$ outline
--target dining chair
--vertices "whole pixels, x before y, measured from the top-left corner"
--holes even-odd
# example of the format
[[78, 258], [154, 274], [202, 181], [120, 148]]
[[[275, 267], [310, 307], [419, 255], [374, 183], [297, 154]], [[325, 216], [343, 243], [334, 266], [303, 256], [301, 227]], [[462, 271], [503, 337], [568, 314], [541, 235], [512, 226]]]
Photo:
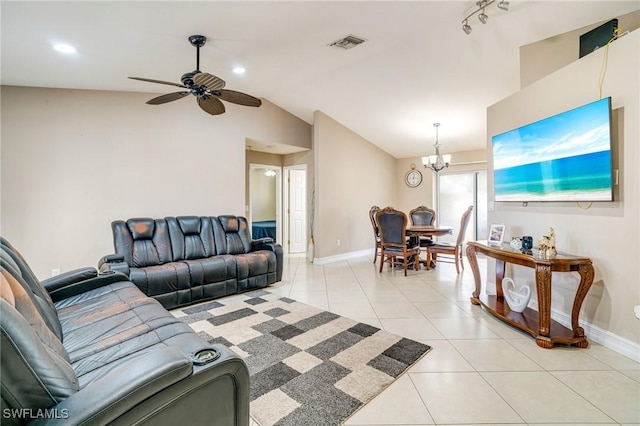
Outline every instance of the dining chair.
[[373, 230], [375, 247], [374, 250], [374, 257], [373, 262], [375, 265], [378, 255], [378, 251], [381, 247], [380, 239], [379, 228], [376, 221], [376, 213], [380, 210], [380, 206], [375, 205], [370, 208], [369, 214]]
[[414, 267], [417, 272], [419, 265], [420, 246], [407, 243], [406, 231], [408, 220], [405, 213], [390, 207], [379, 210], [376, 214], [376, 221], [379, 227], [381, 244], [381, 262], [379, 272], [382, 272], [385, 256], [391, 258], [391, 266], [395, 265], [396, 260], [399, 256], [403, 259], [404, 271], [404, 275], [407, 276], [408, 262], [411, 261], [416, 265]]
[[[409, 218], [412, 224], [412, 225], [423, 226], [433, 226], [435, 222], [436, 216], [436, 211], [428, 207], [422, 205], [418, 207], [413, 209], [409, 213]], [[419, 244], [421, 248], [425, 248], [428, 246], [433, 244], [433, 239], [429, 237], [424, 237], [420, 236], [419, 239]]]
[[426, 248], [427, 254], [426, 268], [430, 270], [431, 262], [438, 262], [455, 263], [457, 273], [460, 274], [460, 265], [464, 270], [464, 264], [462, 258], [462, 248], [466, 231], [471, 215], [474, 206], [469, 206], [462, 216], [456, 242], [452, 244], [450, 243], [435, 243]]

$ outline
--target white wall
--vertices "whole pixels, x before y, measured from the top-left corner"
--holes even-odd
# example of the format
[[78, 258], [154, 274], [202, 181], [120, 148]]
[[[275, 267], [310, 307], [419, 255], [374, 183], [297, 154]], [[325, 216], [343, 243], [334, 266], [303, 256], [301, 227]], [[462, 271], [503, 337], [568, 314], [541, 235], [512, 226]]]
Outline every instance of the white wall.
[[151, 94], [116, 92], [9, 87], [2, 89], [1, 145], [2, 234], [21, 251], [39, 277], [48, 277], [54, 267], [67, 270], [83, 266], [94, 266], [102, 255], [113, 252], [113, 241], [110, 226], [111, 220], [135, 217], [162, 217], [172, 215], [195, 215], [244, 214], [245, 198], [245, 139], [250, 138], [277, 143], [299, 144], [302, 139], [310, 143], [311, 126], [267, 101], [258, 109], [227, 104], [227, 112], [219, 117], [202, 112], [191, 97], [159, 106], [145, 105]]
[[393, 157], [323, 113], [316, 110], [314, 115], [313, 142], [314, 146], [316, 206], [314, 220], [315, 258], [325, 258], [336, 255], [374, 248], [374, 239], [368, 212], [372, 205], [384, 206], [395, 205], [397, 201], [396, 191], [397, 187], [395, 161]]
[[[611, 96], [613, 107], [619, 119], [614, 125], [617, 135], [614, 139], [614, 166], [619, 167], [620, 184], [615, 191], [616, 201], [579, 205], [575, 203], [529, 203], [528, 208], [516, 203], [496, 203], [496, 210], [489, 213], [489, 223], [505, 223], [507, 242], [511, 236], [532, 235], [535, 243], [551, 227], [555, 228], [558, 251], [591, 257], [595, 268], [594, 283], [583, 305], [580, 317], [582, 322], [595, 327], [591, 333], [602, 332], [600, 338], [605, 340], [612, 332], [612, 342], [640, 344], [640, 321], [634, 317], [633, 307], [640, 304], [640, 206], [640, 174], [638, 170], [640, 159], [640, 90], [639, 75], [640, 30], [611, 43], [608, 54], [608, 62], [603, 87], [603, 97]], [[491, 136], [569, 109], [597, 100], [599, 91], [598, 83], [604, 51], [601, 49], [555, 72], [488, 108], [487, 143], [491, 154]], [[558, 314], [569, 315], [578, 280], [577, 274], [553, 274], [552, 309]], [[533, 283], [532, 270], [519, 269], [508, 273]], [[489, 161], [489, 200], [493, 199], [492, 165]]]
[[[610, 20], [610, 19], [577, 29], [573, 31], [552, 37], [526, 45], [520, 47], [520, 79], [522, 88], [579, 59], [579, 36]], [[636, 11], [618, 17], [618, 28], [621, 32], [628, 31], [633, 31], [640, 27], [640, 11]]]

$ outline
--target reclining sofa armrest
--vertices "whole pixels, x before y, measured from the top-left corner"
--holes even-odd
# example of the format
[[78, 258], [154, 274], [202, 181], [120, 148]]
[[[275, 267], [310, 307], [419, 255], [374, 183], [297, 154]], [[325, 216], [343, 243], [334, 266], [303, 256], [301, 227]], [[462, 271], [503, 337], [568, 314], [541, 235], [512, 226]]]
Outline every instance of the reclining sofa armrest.
[[273, 243], [274, 243], [274, 239], [270, 237], [264, 237], [262, 238], [256, 239], [252, 239], [251, 242], [252, 247], [252, 251], [257, 249], [254, 249], [254, 246], [259, 246], [264, 244]]
[[98, 268], [101, 273], [112, 271], [119, 272], [129, 277], [130, 270], [129, 266], [126, 262], [123, 255], [119, 254], [110, 254], [102, 257], [98, 262]]
[[76, 282], [71, 282], [64, 285], [48, 291], [51, 299], [55, 302], [95, 289], [117, 282], [129, 280], [127, 276], [121, 273], [110, 271], [109, 272], [101, 273], [92, 278]]
[[62, 273], [56, 276], [41, 280], [41, 283], [46, 290], [50, 293], [55, 290], [62, 287], [96, 277], [98, 273], [96, 269], [92, 267], [86, 267]]
[[[120, 425], [143, 424], [162, 426], [184, 423], [185, 413], [189, 415], [188, 424], [206, 424], [216, 417], [217, 424], [249, 426], [249, 374], [245, 363], [228, 349], [220, 345], [211, 345], [222, 354], [215, 362], [201, 366], [194, 366], [184, 352], [174, 345], [142, 354], [136, 360], [120, 366], [53, 407], [56, 413], [67, 413], [66, 419], [44, 419], [29, 424], [34, 426], [51, 425], [81, 425], [86, 426], [112, 424]], [[231, 396], [232, 400], [225, 400], [226, 389], [217, 389], [221, 382], [233, 382], [236, 390]], [[234, 417], [223, 421], [218, 421], [225, 416]]]

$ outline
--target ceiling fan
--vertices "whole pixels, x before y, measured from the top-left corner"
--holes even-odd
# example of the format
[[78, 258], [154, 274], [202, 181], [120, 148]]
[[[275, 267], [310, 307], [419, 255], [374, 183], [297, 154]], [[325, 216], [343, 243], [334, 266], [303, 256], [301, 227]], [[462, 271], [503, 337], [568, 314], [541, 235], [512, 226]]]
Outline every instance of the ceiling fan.
[[180, 99], [190, 94], [194, 95], [200, 108], [211, 115], [217, 115], [225, 112], [225, 106], [220, 100], [246, 106], [259, 107], [262, 103], [260, 99], [241, 92], [225, 89], [226, 82], [218, 77], [208, 73], [204, 73], [199, 70], [199, 51], [206, 41], [206, 37], [201, 35], [193, 35], [187, 38], [193, 47], [197, 47], [196, 62], [196, 70], [183, 74], [181, 80], [182, 84], [152, 79], [136, 77], [128, 77], [131, 79], [174, 86], [188, 90], [178, 92], [170, 93], [156, 97], [146, 102], [147, 104], [156, 105], [162, 104]]

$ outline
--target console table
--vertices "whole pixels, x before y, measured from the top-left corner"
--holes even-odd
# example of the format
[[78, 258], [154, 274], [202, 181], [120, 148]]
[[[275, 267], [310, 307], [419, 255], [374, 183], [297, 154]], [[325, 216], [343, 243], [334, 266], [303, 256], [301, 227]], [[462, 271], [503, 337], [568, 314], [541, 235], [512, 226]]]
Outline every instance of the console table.
[[[593, 282], [594, 270], [590, 258], [560, 254], [549, 258], [543, 257], [535, 249], [525, 253], [520, 250], [514, 250], [508, 244], [491, 245], [484, 241], [476, 241], [467, 243], [466, 253], [475, 279], [475, 290], [471, 298], [471, 304], [481, 305], [498, 318], [532, 335], [536, 340], [537, 345], [544, 348], [551, 348], [557, 343], [586, 348], [588, 344], [583, 328], [579, 326], [578, 317], [583, 301]], [[505, 271], [505, 262], [535, 269], [535, 277], [539, 312], [527, 307], [522, 313], [511, 311], [503, 297], [502, 282]], [[574, 299], [571, 317], [572, 329], [567, 328], [550, 318], [552, 272], [579, 272], [580, 282]], [[481, 294], [481, 278], [475, 253], [480, 253], [496, 260], [496, 295]]]

